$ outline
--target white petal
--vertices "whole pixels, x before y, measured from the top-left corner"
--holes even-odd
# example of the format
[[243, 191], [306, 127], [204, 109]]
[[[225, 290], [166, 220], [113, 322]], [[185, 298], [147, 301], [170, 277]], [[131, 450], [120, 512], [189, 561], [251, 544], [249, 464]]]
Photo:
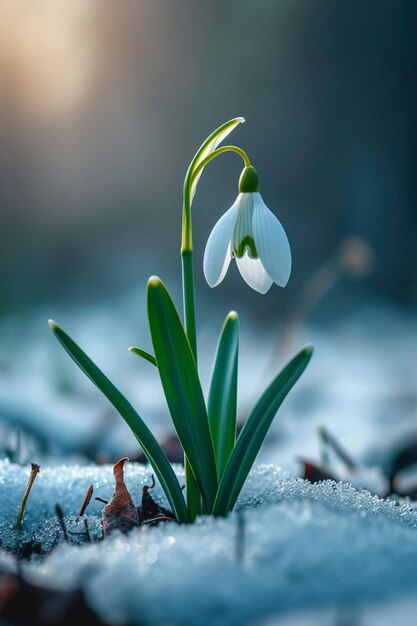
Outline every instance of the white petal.
[[259, 193], [254, 193], [254, 203], [252, 227], [255, 243], [259, 257], [268, 274], [276, 284], [284, 288], [287, 283], [291, 272], [291, 252], [287, 236], [281, 224], [275, 215], [268, 209]]
[[244, 256], [240, 258], [236, 258], [238, 268], [242, 276], [249, 286], [260, 293], [265, 294], [271, 286], [273, 282], [266, 271], [260, 259], [251, 259], [246, 252]]
[[239, 197], [232, 206], [219, 220], [214, 227], [207, 242], [204, 254], [203, 266], [205, 278], [210, 286], [215, 287], [223, 280], [229, 265], [231, 258], [230, 242], [238, 215]]

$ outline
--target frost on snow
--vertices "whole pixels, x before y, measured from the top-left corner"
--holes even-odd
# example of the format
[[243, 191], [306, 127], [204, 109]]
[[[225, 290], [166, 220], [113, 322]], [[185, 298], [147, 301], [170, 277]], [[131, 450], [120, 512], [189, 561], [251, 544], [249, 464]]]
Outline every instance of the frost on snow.
[[[194, 526], [162, 525], [157, 528], [134, 528], [127, 536], [117, 532], [102, 541], [81, 545], [60, 544], [45, 558], [36, 557], [23, 565], [23, 573], [29, 579], [45, 585], [66, 588], [83, 584], [90, 605], [111, 622], [213, 625], [268, 624], [330, 624], [335, 611], [359, 616], [376, 602], [398, 603], [415, 589], [417, 569], [417, 513], [406, 503], [382, 500], [366, 491], [356, 491], [351, 485], [329, 481], [314, 485], [291, 476], [272, 465], [258, 465], [252, 472], [238, 502], [238, 511], [223, 519], [201, 518]], [[28, 502], [23, 525], [23, 536], [28, 537], [36, 531], [39, 543], [50, 541], [57, 529], [54, 508], [57, 502], [73, 525], [89, 483], [94, 485], [94, 495], [109, 500], [113, 491], [112, 466], [100, 466], [43, 468]], [[13, 528], [19, 503], [27, 478], [27, 469], [3, 460], [0, 464], [0, 487], [2, 515], [0, 538], [3, 546], [12, 547], [18, 538]], [[126, 484], [135, 503], [139, 505], [143, 485], [150, 482], [151, 468], [128, 462], [125, 473]], [[87, 510], [94, 539], [99, 537], [102, 504], [93, 499]], [[154, 499], [167, 506], [162, 491], [158, 484], [153, 491]], [[304, 611], [299, 621], [290, 622], [294, 611]], [[389, 624], [382, 611], [377, 624]], [[182, 481], [182, 468], [177, 467], [177, 474]], [[12, 567], [7, 556], [3, 561]]]

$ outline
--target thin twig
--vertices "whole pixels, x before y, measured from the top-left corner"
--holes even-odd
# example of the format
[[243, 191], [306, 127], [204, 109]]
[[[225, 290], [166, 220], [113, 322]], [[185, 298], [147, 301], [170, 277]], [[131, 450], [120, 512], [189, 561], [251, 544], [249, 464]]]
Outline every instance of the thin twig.
[[64, 515], [61, 506], [57, 503], [55, 506], [55, 511], [60, 525], [63, 532], [65, 541], [69, 544], [69, 539], [68, 535], [64, 518]]
[[81, 517], [84, 515], [86, 509], [90, 502], [94, 489], [92, 484], [90, 484], [85, 495], [83, 502], [79, 511], [78, 516]]
[[31, 471], [27, 485], [22, 499], [17, 518], [16, 523], [16, 528], [20, 530], [23, 517], [28, 497], [36, 477], [40, 470], [40, 466], [34, 463], [31, 463]]
[[85, 528], [86, 538], [87, 536], [87, 540], [90, 544], [92, 542], [91, 537], [89, 530], [88, 518], [84, 516], [84, 520], [83, 520]]
[[164, 515], [160, 515], [153, 518], [145, 520], [141, 522], [141, 526], [143, 526], [149, 524], [149, 525], [163, 521], [166, 522], [173, 522], [177, 523], [177, 520], [172, 517], [171, 517]]

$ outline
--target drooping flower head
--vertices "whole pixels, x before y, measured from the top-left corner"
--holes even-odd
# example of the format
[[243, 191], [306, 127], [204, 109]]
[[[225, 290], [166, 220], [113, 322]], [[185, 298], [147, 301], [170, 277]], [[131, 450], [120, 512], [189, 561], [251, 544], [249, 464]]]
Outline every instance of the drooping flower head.
[[241, 275], [250, 287], [264, 295], [274, 282], [283, 288], [287, 284], [291, 270], [291, 251], [285, 231], [276, 216], [266, 206], [259, 191], [259, 178], [254, 167], [250, 166], [243, 169], [239, 182], [239, 194], [234, 204], [219, 220], [213, 228], [207, 243], [204, 255], [204, 274], [209, 285], [214, 288], [223, 280], [232, 258], [235, 258]]

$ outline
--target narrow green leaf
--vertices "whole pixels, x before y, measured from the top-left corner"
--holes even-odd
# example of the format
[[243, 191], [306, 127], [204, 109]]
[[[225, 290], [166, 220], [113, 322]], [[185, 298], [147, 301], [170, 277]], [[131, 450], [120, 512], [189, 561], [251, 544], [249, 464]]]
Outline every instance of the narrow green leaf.
[[332, 449], [334, 453], [342, 462], [350, 472], [356, 472], [359, 468], [358, 462], [350, 456], [350, 454], [344, 449], [336, 438], [327, 430], [325, 426], [320, 426], [318, 430], [319, 436], [322, 443], [326, 447]]
[[227, 316], [220, 335], [215, 358], [208, 400], [208, 413], [219, 479], [222, 475], [235, 444], [236, 434], [237, 388], [238, 364], [239, 329], [238, 313], [232, 312]]
[[130, 403], [86, 354], [82, 350], [54, 321], [50, 320], [49, 325], [57, 339], [75, 362], [91, 381], [97, 386], [128, 424], [157, 476], [175, 514], [180, 524], [189, 522], [188, 514], [181, 488], [169, 461], [153, 435]]
[[207, 412], [194, 358], [187, 338], [177, 312], [168, 292], [159, 277], [151, 277], [148, 282], [148, 316], [154, 351], [162, 384], [172, 419], [186, 456], [199, 487], [207, 510], [210, 514], [217, 491], [217, 476], [214, 453], [208, 421]]
[[193, 172], [200, 163], [212, 152], [216, 149], [219, 145], [234, 129], [237, 125], [245, 121], [243, 117], [236, 117], [223, 124], [210, 134], [200, 147], [192, 161], [186, 175], [184, 192], [187, 196], [187, 200], [191, 206], [202, 171], [193, 180], [192, 176]]
[[133, 347], [129, 347], [129, 351], [134, 354], [141, 357], [157, 367], [157, 363], [155, 357], [149, 353], [139, 348], [135, 347], [131, 346]]
[[188, 511], [191, 522], [194, 522], [196, 518], [202, 514], [202, 510], [203, 502], [200, 489], [186, 456], [184, 454], [184, 469], [185, 475], [186, 497]]
[[221, 480], [213, 511], [214, 515], [221, 516], [232, 510], [266, 435], [272, 421], [278, 409], [285, 398], [306, 367], [312, 355], [313, 346], [306, 346], [297, 354], [277, 376], [267, 388], [255, 406], [248, 418], [239, 436]]

